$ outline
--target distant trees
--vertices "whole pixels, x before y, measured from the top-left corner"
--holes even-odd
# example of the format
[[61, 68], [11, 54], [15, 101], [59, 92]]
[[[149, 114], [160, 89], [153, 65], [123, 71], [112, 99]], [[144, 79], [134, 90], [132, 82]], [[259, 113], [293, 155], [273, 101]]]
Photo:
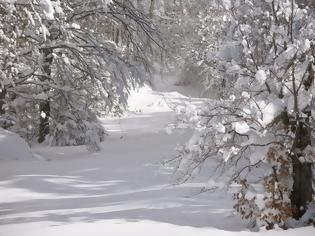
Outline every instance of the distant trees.
[[11, 1], [1, 0], [0, 5], [0, 61], [1, 71], [0, 82], [1, 88], [0, 99], [1, 126], [13, 130], [29, 140], [36, 140], [42, 143], [47, 137], [51, 145], [70, 145], [89, 144], [92, 149], [98, 149], [97, 143], [104, 139], [104, 130], [98, 123], [96, 115], [120, 110], [126, 105], [129, 89], [138, 84], [143, 83], [146, 79], [145, 74], [148, 68], [149, 52], [146, 45], [149, 41], [159, 46], [157, 33], [149, 18], [136, 8], [131, 1], [122, 1], [118, 0], [106, 1], [97, 0], [89, 1], [78, 0], [62, 1], [45, 0], [31, 1]]
[[163, 62], [169, 70], [176, 70], [179, 75], [178, 84], [186, 85], [193, 84], [203, 88], [204, 91], [212, 89], [215, 90], [220, 87], [215, 80], [209, 80], [210, 77], [214, 77], [218, 72], [217, 67], [211, 67], [214, 63], [213, 59], [220, 46], [220, 42], [219, 38], [224, 38], [226, 33], [227, 26], [229, 25], [231, 15], [228, 9], [229, 5], [224, 1], [219, 0], [215, 1], [201, 0], [197, 2], [185, 0], [177, 1], [173, 1], [157, 0], [154, 4], [153, 16], [153, 20], [163, 35], [166, 49]]
[[208, 161], [217, 162], [214, 177], [217, 181], [223, 181], [229, 186], [233, 186], [236, 203], [235, 208], [244, 218], [252, 220], [252, 226], [259, 226], [263, 225], [271, 229], [277, 224], [284, 227], [288, 218], [300, 219], [305, 212], [309, 203], [313, 201], [314, 192], [313, 187], [314, 179], [313, 175], [315, 158], [315, 150], [311, 140], [314, 135], [314, 116], [311, 112], [314, 84], [315, 46], [314, 42], [315, 12], [306, 6], [295, 1], [269, 0], [271, 1], [257, 1], [235, 2], [230, 9], [232, 30], [224, 42], [234, 46], [234, 57], [218, 57], [214, 60], [222, 60], [225, 65], [218, 78], [225, 80], [228, 85], [224, 88], [220, 100], [215, 100], [188, 114], [195, 114], [188, 120], [193, 120], [196, 132], [188, 144], [184, 146], [177, 159], [178, 169], [178, 175], [181, 181], [185, 181], [205, 166]]

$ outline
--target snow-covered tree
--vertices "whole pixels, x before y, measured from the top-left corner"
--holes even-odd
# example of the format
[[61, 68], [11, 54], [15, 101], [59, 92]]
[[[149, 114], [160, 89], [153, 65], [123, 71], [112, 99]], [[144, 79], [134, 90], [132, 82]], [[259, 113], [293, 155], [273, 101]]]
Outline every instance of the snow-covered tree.
[[189, 112], [188, 123], [193, 122], [196, 132], [188, 144], [183, 147], [177, 159], [178, 167], [178, 175], [181, 181], [185, 181], [205, 166], [208, 161], [216, 162], [215, 175], [211, 177], [223, 181], [229, 186], [233, 186], [236, 201], [235, 208], [245, 219], [252, 219], [253, 225], [264, 225], [270, 229], [276, 224], [285, 227], [285, 221], [291, 217], [299, 219], [305, 212], [309, 203], [313, 200], [314, 192], [312, 187], [315, 152], [311, 137], [314, 133], [314, 122], [312, 122], [311, 107], [312, 95], [314, 91], [314, 71], [315, 51], [314, 40], [315, 15], [313, 10], [302, 4], [298, 5], [295, 1], [280, 0], [256, 1], [236, 1], [231, 9], [233, 31], [226, 42], [233, 42], [234, 50], [241, 48], [236, 57], [224, 62], [229, 66], [222, 74], [221, 80], [225, 80], [230, 85], [221, 99], [212, 101], [202, 107]]
[[145, 81], [149, 54], [146, 46], [149, 41], [158, 44], [158, 38], [154, 27], [147, 16], [140, 11], [129, 1], [112, 0], [108, 1], [97, 0], [89, 1], [78, 0], [64, 1], [43, 0], [29, 1], [13, 1], [1, 0], [0, 5], [1, 22], [0, 27], [1, 53], [0, 57], [1, 67], [1, 109], [2, 125], [19, 133], [26, 138], [35, 138], [42, 143], [49, 134], [50, 145], [75, 145], [89, 143], [93, 146], [104, 138], [104, 130], [98, 123], [96, 115], [106, 113], [123, 108], [126, 104], [130, 88]]

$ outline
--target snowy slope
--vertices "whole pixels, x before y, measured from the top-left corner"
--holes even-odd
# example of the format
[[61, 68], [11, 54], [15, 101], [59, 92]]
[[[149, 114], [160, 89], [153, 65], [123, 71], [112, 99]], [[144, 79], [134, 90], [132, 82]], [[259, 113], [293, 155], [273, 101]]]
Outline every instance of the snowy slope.
[[16, 134], [0, 128], [0, 163], [4, 161], [20, 161], [22, 160], [26, 161], [30, 161], [33, 157], [31, 153], [31, 151], [26, 142]]
[[37, 147], [32, 150], [37, 161], [27, 162], [5, 161], [0, 163], [0, 236], [56, 236], [64, 235], [68, 236], [103, 235], [110, 236], [143, 235], [202, 236], [200, 235], [235, 236], [265, 235], [274, 236], [313, 235], [314, 231], [312, 227], [291, 230], [283, 232], [279, 231], [252, 233], [246, 230], [246, 224], [233, 214], [231, 210], [233, 204], [228, 194], [224, 192], [209, 193], [198, 195], [201, 184], [201, 179], [180, 186], [172, 184], [172, 169], [163, 168], [160, 163], [174, 154], [174, 147], [188, 140], [191, 134], [189, 130], [177, 131], [169, 135], [164, 128], [176, 118], [172, 109], [183, 102], [198, 102], [198, 99], [188, 98], [174, 91], [164, 92], [155, 92], [145, 87], [131, 94], [129, 112], [122, 118], [103, 119], [102, 121], [109, 134], [106, 141], [102, 144], [102, 152], [93, 154], [88, 153], [84, 147], [57, 147], [53, 148]]

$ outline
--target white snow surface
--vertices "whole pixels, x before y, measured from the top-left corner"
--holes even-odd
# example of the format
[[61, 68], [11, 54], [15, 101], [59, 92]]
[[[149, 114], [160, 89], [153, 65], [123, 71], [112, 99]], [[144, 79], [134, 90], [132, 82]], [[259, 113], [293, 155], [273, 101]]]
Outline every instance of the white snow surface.
[[[182, 103], [193, 102], [197, 103], [201, 100], [186, 97], [175, 91], [157, 92], [145, 87], [131, 93], [129, 112], [121, 118], [108, 118], [101, 120], [110, 134], [102, 145], [102, 152], [90, 154], [84, 147], [50, 147], [38, 146], [31, 149], [36, 158], [32, 161], [0, 160], [0, 236], [84, 236], [89, 235], [124, 236], [161, 235], [184, 236], [255, 236], [259, 235], [274, 236], [314, 235], [314, 228], [308, 227], [285, 231], [279, 230], [267, 231], [263, 230], [258, 233], [249, 232], [246, 228], [246, 223], [233, 214], [232, 209], [233, 203], [229, 194], [223, 189], [214, 193], [197, 194], [207, 180], [202, 175], [189, 183], [181, 185], [172, 185], [173, 169], [161, 166], [163, 160], [171, 158], [177, 145], [187, 141], [192, 133], [188, 130], [177, 131], [167, 134], [165, 127], [175, 119], [174, 108]], [[25, 144], [17, 137], [15, 147], [11, 142], [10, 156], [24, 146], [25, 159], [31, 157]], [[0, 134], [0, 156], [3, 157], [3, 150], [8, 150], [1, 142], [16, 136], [1, 130]]]

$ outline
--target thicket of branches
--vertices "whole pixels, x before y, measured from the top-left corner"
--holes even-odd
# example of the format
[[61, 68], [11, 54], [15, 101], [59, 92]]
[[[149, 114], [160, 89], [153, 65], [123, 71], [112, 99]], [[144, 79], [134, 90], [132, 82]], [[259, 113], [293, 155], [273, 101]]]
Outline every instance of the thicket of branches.
[[[122, 1], [118, 0], [106, 1], [97, 0], [89, 1], [75, 0], [65, 1], [43, 0], [18, 0], [14, 1], [0, 0], [0, 65], [1, 69], [0, 80], [1, 91], [0, 98], [1, 127], [15, 131], [31, 142], [35, 139], [39, 142], [47, 141], [52, 145], [74, 145], [89, 144], [90, 148], [98, 150], [98, 143], [104, 139], [104, 130], [97, 120], [96, 115], [114, 112], [120, 112], [126, 104], [129, 90], [136, 85], [142, 84], [146, 80], [149, 67], [149, 58], [154, 48], [160, 47], [159, 38], [153, 25], [148, 17], [135, 6], [132, 1]], [[147, 48], [151, 44], [151, 51]]]

